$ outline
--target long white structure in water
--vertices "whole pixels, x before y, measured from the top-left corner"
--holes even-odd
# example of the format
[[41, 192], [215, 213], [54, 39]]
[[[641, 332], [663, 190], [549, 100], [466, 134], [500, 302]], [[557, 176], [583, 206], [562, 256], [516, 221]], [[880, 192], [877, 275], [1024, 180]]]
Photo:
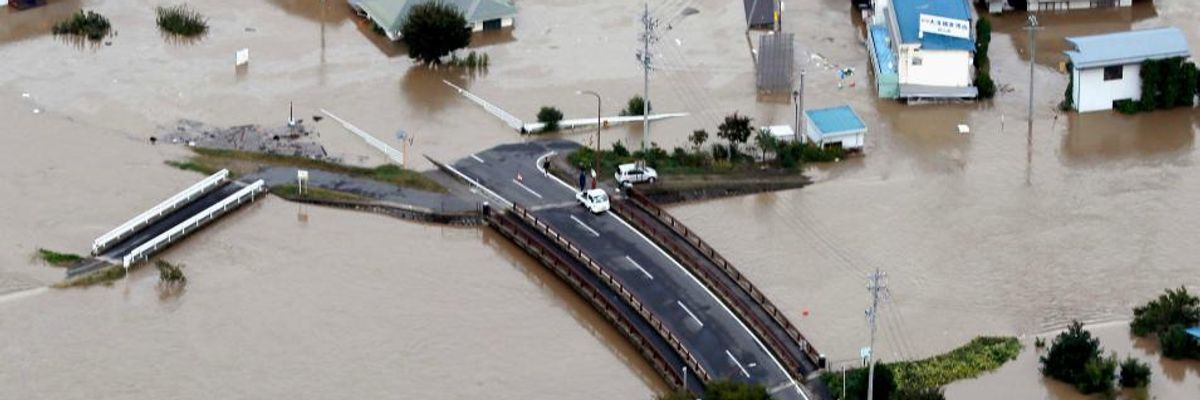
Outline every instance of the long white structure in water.
[[404, 153], [393, 148], [368, 133], [322, 108], [320, 111], [337, 121], [347, 130], [363, 139], [369, 145], [375, 148], [381, 152], [387, 157], [401, 166], [405, 166], [406, 157]]
[[259, 180], [246, 186], [217, 203], [183, 221], [152, 239], [135, 248], [123, 257], [122, 262], [124, 268], [128, 268], [133, 264], [144, 259], [148, 256], [217, 218], [226, 212], [243, 204], [254, 200], [254, 196], [265, 189], [263, 180]]
[[186, 204], [202, 196], [223, 183], [229, 174], [229, 170], [223, 169], [215, 173], [178, 193], [95, 239], [92, 248], [92, 254], [98, 254], [105, 249], [131, 234]]

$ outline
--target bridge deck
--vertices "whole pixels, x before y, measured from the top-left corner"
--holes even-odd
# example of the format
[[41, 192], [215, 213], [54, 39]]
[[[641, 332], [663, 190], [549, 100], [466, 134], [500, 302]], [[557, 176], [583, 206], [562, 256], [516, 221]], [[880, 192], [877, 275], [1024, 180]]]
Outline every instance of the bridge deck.
[[[202, 196], [173, 211], [167, 215], [142, 228], [116, 244], [111, 246], [96, 258], [107, 260], [115, 260], [118, 264], [123, 257], [136, 248], [194, 215], [219, 202], [245, 186], [241, 182], [231, 181], [225, 183]], [[102, 263], [84, 263], [68, 269], [67, 276], [72, 277], [93, 271], [107, 265]]]
[[677, 336], [703, 369], [713, 378], [724, 378], [757, 383], [773, 389], [775, 399], [808, 399], [809, 395], [754, 332], [725, 304], [675, 259], [651, 240], [612, 213], [594, 215], [573, 203], [574, 189], [568, 185], [544, 174], [537, 168], [537, 158], [553, 150], [567, 151], [572, 145], [561, 142], [533, 142], [500, 146], [455, 162], [455, 169], [508, 200], [538, 211], [531, 212], [584, 251], [609, 274], [621, 280], [627, 289], [658, 318], [673, 335]]

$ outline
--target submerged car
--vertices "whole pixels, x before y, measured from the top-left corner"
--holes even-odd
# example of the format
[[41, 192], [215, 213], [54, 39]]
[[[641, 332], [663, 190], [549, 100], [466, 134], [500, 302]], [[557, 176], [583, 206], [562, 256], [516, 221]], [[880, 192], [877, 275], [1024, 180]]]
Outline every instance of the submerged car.
[[599, 214], [608, 211], [610, 207], [609, 199], [606, 193], [601, 189], [590, 189], [592, 190], [581, 191], [576, 195], [576, 199], [586, 208], [594, 214]]
[[652, 168], [634, 163], [619, 165], [615, 177], [616, 181], [622, 186], [629, 186], [636, 183], [655, 183], [658, 177], [657, 172]]

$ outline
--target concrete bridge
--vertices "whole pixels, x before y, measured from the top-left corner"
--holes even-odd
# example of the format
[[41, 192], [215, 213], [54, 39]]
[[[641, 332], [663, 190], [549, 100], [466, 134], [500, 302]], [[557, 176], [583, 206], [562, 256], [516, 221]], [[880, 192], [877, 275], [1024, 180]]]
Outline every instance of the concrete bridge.
[[479, 188], [481, 193], [492, 199], [485, 217], [489, 224], [531, 254], [571, 286], [624, 334], [668, 383], [674, 387], [698, 392], [713, 379], [731, 379], [764, 385], [775, 399], [815, 399], [828, 397], [828, 392], [816, 377], [825, 360], [772, 302], [715, 250], [668, 213], [634, 191], [613, 200], [613, 211], [595, 216], [574, 201], [576, 188], [541, 170], [541, 159], [555, 152], [567, 152], [579, 146], [569, 142], [551, 141], [499, 146], [441, 167]]
[[97, 270], [109, 265], [121, 265], [126, 268], [146, 259], [151, 255], [180, 240], [230, 211], [254, 200], [258, 194], [266, 190], [262, 179], [248, 184], [230, 180], [228, 170], [222, 170], [211, 175], [163, 201], [97, 238], [92, 245], [92, 258], [67, 270], [67, 277], [73, 277]]

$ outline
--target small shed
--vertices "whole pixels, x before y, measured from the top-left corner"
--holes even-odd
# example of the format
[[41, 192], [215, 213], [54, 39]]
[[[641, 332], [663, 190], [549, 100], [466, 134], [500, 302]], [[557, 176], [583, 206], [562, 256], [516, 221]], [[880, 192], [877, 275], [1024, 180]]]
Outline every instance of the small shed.
[[1116, 100], [1139, 100], [1141, 96], [1140, 66], [1143, 61], [1190, 56], [1190, 50], [1185, 36], [1179, 28], [1170, 27], [1155, 29], [1139, 30], [1069, 38], [1064, 39], [1075, 48], [1065, 53], [1071, 62], [1071, 95], [1074, 106], [1079, 112], [1085, 112], [1112, 109]]
[[839, 147], [849, 150], [861, 150], [865, 142], [865, 137], [867, 129], [860, 117], [847, 105], [826, 108], [805, 110], [806, 123], [805, 136], [811, 141], [824, 148]]

